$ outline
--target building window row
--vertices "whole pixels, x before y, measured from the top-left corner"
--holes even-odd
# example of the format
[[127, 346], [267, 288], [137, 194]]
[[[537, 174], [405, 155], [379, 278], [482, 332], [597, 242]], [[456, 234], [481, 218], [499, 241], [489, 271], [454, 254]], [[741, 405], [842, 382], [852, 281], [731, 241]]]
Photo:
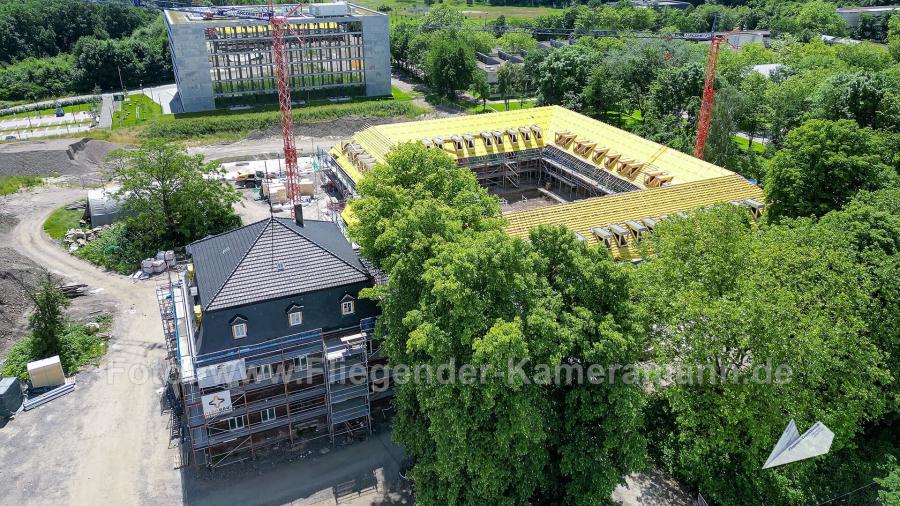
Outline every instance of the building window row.
[[[241, 339], [247, 336], [248, 332], [248, 324], [245, 318], [238, 316], [233, 319], [231, 325], [232, 335], [234, 339]], [[293, 305], [287, 310], [288, 326], [291, 327], [302, 325], [304, 321], [303, 310], [301, 306]], [[340, 306], [341, 316], [347, 316], [355, 314], [355, 302], [349, 294], [341, 301]]]

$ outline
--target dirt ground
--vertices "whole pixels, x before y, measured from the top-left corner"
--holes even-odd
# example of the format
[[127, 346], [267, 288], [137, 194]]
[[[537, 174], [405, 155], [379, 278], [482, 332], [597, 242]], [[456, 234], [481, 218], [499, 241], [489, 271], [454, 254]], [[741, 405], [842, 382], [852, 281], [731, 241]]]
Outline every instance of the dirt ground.
[[[103, 271], [65, 252], [42, 233], [42, 223], [54, 209], [83, 195], [81, 190], [45, 188], [17, 194], [0, 202], [0, 211], [16, 218], [19, 222], [0, 234], [1, 243], [69, 281], [86, 283], [92, 294], [84, 298], [114, 315], [109, 351], [98, 368], [88, 368], [75, 376], [76, 391], [32, 411], [22, 412], [0, 425], [0, 483], [4, 483], [1, 504], [228, 504], [403, 504], [411, 501], [396, 477], [403, 451], [392, 444], [386, 429], [362, 443], [321, 455], [276, 466], [261, 462], [238, 468], [226, 474], [200, 479], [190, 470], [174, 470], [177, 450], [169, 448], [168, 417], [161, 414], [158, 373], [164, 350], [153, 281], [139, 281]], [[7, 215], [0, 224], [13, 222]]]
[[84, 139], [80, 140], [68, 139], [51, 139], [47, 140], [24, 141], [0, 144], [0, 176], [19, 175], [48, 175], [56, 173], [68, 176], [89, 174], [96, 171], [102, 166], [107, 154], [121, 146], [101, 140]]

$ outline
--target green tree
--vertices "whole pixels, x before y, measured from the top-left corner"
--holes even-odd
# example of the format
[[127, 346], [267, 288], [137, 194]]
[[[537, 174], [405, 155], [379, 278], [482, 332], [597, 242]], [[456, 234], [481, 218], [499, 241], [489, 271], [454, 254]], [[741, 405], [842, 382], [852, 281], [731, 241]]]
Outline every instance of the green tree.
[[896, 171], [886, 164], [878, 147], [877, 139], [871, 130], [861, 128], [854, 122], [845, 119], [834, 122], [823, 120], [810, 120], [791, 132], [787, 137], [783, 146], [770, 161], [767, 170], [766, 198], [768, 206], [766, 215], [775, 220], [783, 217], [820, 216], [831, 210], [838, 209], [850, 200], [855, 193], [861, 190], [872, 190], [893, 185], [897, 177]]
[[480, 99], [482, 102], [482, 111], [486, 110], [486, 100], [490, 98], [491, 92], [491, 88], [487, 80], [486, 73], [476, 70], [474, 74], [473, 82], [471, 87], [475, 97]]
[[896, 62], [900, 62], [900, 16], [895, 14], [890, 16], [888, 27], [888, 32], [887, 37], [889, 50], [893, 58]]
[[641, 434], [643, 394], [639, 386], [622, 382], [573, 384], [531, 381], [540, 364], [632, 364], [641, 353], [640, 331], [628, 293], [628, 274], [613, 263], [605, 249], [589, 248], [566, 229], [540, 229], [527, 242], [509, 237], [500, 228], [498, 202], [479, 187], [472, 172], [458, 169], [445, 153], [415, 144], [403, 144], [387, 156], [387, 164], [374, 167], [359, 184], [360, 197], [350, 204], [358, 219], [349, 228], [362, 253], [387, 272], [389, 282], [366, 293], [380, 301], [383, 311], [378, 325], [391, 365], [446, 367], [458, 378], [484, 370], [506, 373], [510, 362], [521, 364], [524, 376], [485, 374], [476, 381], [407, 381], [408, 377], [397, 378], [394, 436], [415, 459], [412, 475], [416, 481], [417, 501], [423, 504], [557, 502], [591, 504], [609, 495], [622, 476], [643, 464], [644, 440]]
[[122, 152], [115, 159], [116, 173], [121, 185], [117, 196], [123, 200], [123, 210], [128, 217], [127, 224], [132, 231], [140, 230], [146, 241], [158, 248], [180, 246], [209, 235], [224, 232], [240, 224], [240, 220], [231, 206], [240, 200], [240, 195], [223, 178], [223, 171], [217, 162], [205, 163], [202, 156], [188, 156], [180, 147], [160, 141], [151, 141], [138, 150]]
[[879, 486], [878, 497], [882, 505], [887, 505], [900, 504], [900, 465], [895, 465], [893, 469], [884, 477], [876, 480]]
[[508, 64], [500, 67], [497, 72], [497, 90], [499, 94], [504, 101], [506, 110], [509, 111], [509, 102], [512, 95], [522, 88], [523, 74], [523, 70], [521, 66], [517, 65]]
[[46, 272], [37, 286], [27, 290], [28, 295], [35, 308], [29, 318], [29, 327], [32, 337], [32, 355], [34, 359], [40, 359], [61, 354], [61, 339], [64, 333], [66, 325], [65, 310], [71, 303], [62, 291], [57, 281], [52, 278], [49, 272]]
[[505, 51], [515, 53], [519, 53], [523, 51], [529, 51], [534, 50], [537, 46], [537, 42], [527, 33], [507, 32], [498, 38], [498, 46]]
[[738, 118], [738, 126], [740, 130], [746, 133], [749, 139], [748, 146], [748, 152], [752, 150], [752, 142], [764, 129], [772, 115], [771, 109], [767, 100], [771, 83], [767, 78], [757, 72], [750, 72], [740, 84], [740, 91], [744, 102]]
[[463, 39], [454, 32], [441, 32], [441, 35], [434, 37], [430, 47], [425, 55], [425, 64], [424, 68], [427, 81], [434, 92], [443, 97], [454, 100], [458, 90], [466, 90], [472, 82], [476, 68], [476, 64], [474, 52]]
[[808, 220], [784, 226], [750, 227], [747, 212], [729, 204], [695, 212], [690, 218], [664, 222], [654, 232], [651, 246], [655, 254], [638, 267], [639, 296], [652, 331], [650, 344], [655, 350], [658, 364], [674, 382], [660, 392], [672, 414], [674, 433], [663, 454], [677, 476], [703, 491], [704, 496], [720, 504], [808, 504], [829, 476], [820, 476], [819, 458], [762, 471], [761, 467], [790, 417], [804, 428], [820, 420], [836, 433], [831, 452], [850, 447], [867, 422], [878, 420], [887, 406], [881, 391], [890, 380], [883, 355], [871, 338], [865, 321], [873, 306], [871, 278], [864, 267], [854, 261], [843, 238], [823, 231]]
[[794, 24], [793, 33], [800, 36], [802, 40], [808, 41], [820, 35], [846, 36], [846, 22], [838, 15], [835, 4], [817, 0], [800, 4], [796, 17], [792, 20]]
[[879, 112], [882, 108], [882, 103], [887, 90], [887, 83], [880, 74], [862, 71], [850, 74], [836, 74], [825, 81], [820, 88], [818, 102], [822, 110], [821, 115], [827, 119], [853, 119], [862, 127], [878, 127]]
[[599, 59], [599, 55], [585, 47], [577, 46], [567, 46], [549, 52], [539, 65], [535, 79], [538, 93], [538, 101], [542, 104], [562, 104], [567, 95], [581, 95], [590, 75], [592, 69]]

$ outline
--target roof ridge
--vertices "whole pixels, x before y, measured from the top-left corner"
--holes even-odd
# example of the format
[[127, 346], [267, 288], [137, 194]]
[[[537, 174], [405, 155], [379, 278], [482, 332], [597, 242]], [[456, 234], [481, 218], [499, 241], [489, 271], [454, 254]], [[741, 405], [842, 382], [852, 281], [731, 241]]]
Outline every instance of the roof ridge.
[[185, 246], [188, 247], [197, 244], [219, 237], [247, 228], [251, 227], [260, 223], [267, 220], [265, 219], [237, 227], [217, 234], [207, 236], [192, 242]]
[[[302, 234], [290, 227], [279, 221], [287, 218], [278, 218], [276, 221], [283, 227], [314, 245], [319, 249], [338, 260], [363, 274], [370, 276], [370, 273], [359, 267], [353, 265], [312, 239]], [[324, 223], [333, 223], [322, 220], [309, 220], [312, 221], [320, 221]]]
[[[210, 307], [225, 286], [240, 266], [249, 253], [251, 252], [256, 245], [269, 226], [264, 226], [260, 232], [240, 258], [235, 264], [231, 271], [224, 279], [221, 284], [216, 290], [205, 305], [204, 309]], [[273, 218], [269, 218], [268, 220], [261, 220], [249, 225], [254, 225], [264, 221], [274, 222]]]

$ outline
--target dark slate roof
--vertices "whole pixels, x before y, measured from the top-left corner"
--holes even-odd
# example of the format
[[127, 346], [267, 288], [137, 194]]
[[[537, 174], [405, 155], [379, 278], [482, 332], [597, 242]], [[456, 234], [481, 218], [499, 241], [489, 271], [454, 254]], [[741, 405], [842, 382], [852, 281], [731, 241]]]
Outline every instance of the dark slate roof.
[[192, 255], [201, 304], [205, 310], [216, 310], [371, 280], [368, 271], [335, 223], [320, 221], [306, 221], [302, 228], [289, 219], [273, 218], [254, 223], [223, 234], [203, 239], [188, 245], [187, 250]]

